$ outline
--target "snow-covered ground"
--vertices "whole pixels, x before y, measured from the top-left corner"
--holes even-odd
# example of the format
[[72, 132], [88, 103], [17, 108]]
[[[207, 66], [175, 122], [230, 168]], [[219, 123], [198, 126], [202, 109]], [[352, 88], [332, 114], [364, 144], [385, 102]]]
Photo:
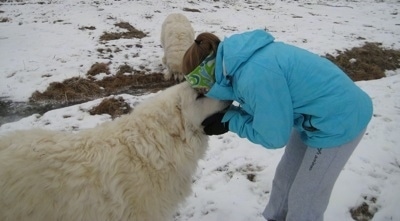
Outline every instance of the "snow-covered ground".
[[[157, 1], [105, 0], [90, 1], [82, 0], [55, 0], [41, 1], [25, 0], [23, 5], [8, 0], [0, 2], [0, 30], [0, 97], [25, 102], [35, 90], [44, 91], [50, 83], [77, 76], [83, 77], [93, 63], [111, 61], [111, 72], [115, 73], [116, 68], [123, 63], [136, 67], [142, 66], [151, 71], [163, 71], [161, 60], [163, 53], [160, 42], [161, 23], [170, 12], [181, 12], [189, 18], [197, 34], [205, 31], [214, 33], [222, 38], [238, 32], [259, 28], [267, 29], [279, 40], [310, 50], [321, 55], [362, 45], [366, 42], [382, 42], [384, 47], [400, 49], [400, 2], [381, 0], [348, 1], [344, 0], [297, 1], [231, 0], [184, 1], [180, 0]], [[373, 221], [400, 220], [400, 211], [397, 204], [400, 199], [400, 77], [400, 71], [393, 71], [388, 77], [377, 80], [356, 82], [372, 97], [374, 104], [374, 116], [363, 139], [345, 167], [336, 184], [325, 217], [325, 221], [339, 221], [352, 220], [349, 210], [365, 202], [376, 211]], [[221, 136], [212, 136], [206, 158], [200, 162], [198, 171], [194, 178], [193, 193], [181, 207], [174, 220], [216, 221], [223, 220], [235, 221], [263, 220], [261, 213], [268, 200], [275, 169], [284, 149], [269, 150], [243, 139], [232, 133], [228, 133]], [[42, 115], [36, 114], [17, 121], [0, 126], [0, 135], [12, 130], [39, 127], [54, 130], [74, 131], [93, 127], [111, 119], [109, 115], [93, 116], [87, 112], [90, 108], [100, 103], [100, 99], [86, 103], [50, 111]], [[125, 31], [113, 25], [118, 22], [127, 22], [148, 35], [141, 39], [123, 39], [101, 43], [98, 38], [105, 32]], [[124, 99], [133, 105], [153, 95], [134, 96], [123, 93]], [[112, 49], [113, 58], [103, 58], [108, 54], [100, 54], [98, 49]], [[201, 12], [192, 12], [184, 9], [196, 9]], [[94, 31], [84, 28], [94, 26]]]

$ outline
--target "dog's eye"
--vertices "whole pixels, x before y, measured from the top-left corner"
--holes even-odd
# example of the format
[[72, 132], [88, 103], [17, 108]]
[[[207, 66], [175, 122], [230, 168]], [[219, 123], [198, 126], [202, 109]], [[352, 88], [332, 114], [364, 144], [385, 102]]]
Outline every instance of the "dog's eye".
[[196, 98], [196, 99], [200, 99], [205, 97], [206, 96], [202, 93], [199, 93]]

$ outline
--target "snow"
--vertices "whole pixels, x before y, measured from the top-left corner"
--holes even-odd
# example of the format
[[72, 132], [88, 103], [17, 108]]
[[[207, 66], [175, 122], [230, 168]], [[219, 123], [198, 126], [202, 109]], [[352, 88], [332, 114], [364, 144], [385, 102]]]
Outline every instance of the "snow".
[[[88, 1], [82, 0], [62, 0], [42, 1], [42, 5], [32, 0], [25, 0], [24, 4], [8, 1], [0, 3], [0, 18], [10, 18], [9, 22], [0, 22], [0, 97], [19, 102], [25, 102], [35, 90], [44, 91], [51, 82], [84, 75], [95, 62], [112, 62], [110, 69], [115, 70], [120, 64], [128, 64], [134, 67], [142, 66], [151, 71], [165, 71], [161, 65], [162, 50], [159, 39], [162, 22], [169, 13], [178, 12], [185, 14], [191, 21], [197, 35], [205, 31], [214, 33], [221, 38], [235, 33], [258, 28], [269, 30], [280, 41], [290, 43], [322, 55], [362, 45], [366, 42], [381, 42], [384, 47], [400, 49], [400, 1], [372, 0], [356, 1], [340, 0], [300, 1], [228, 0], [187, 1], [181, 0], [155, 1], [107, 0]], [[373, 98], [374, 115], [365, 135], [337, 180], [325, 217], [326, 221], [341, 221], [352, 220], [349, 210], [365, 202], [377, 210], [372, 221], [400, 220], [400, 211], [397, 207], [400, 199], [400, 91], [400, 70], [387, 72], [387, 77], [377, 80], [355, 82]], [[230, 132], [220, 136], [212, 136], [206, 157], [200, 161], [198, 170], [194, 177], [193, 193], [180, 208], [174, 220], [179, 221], [189, 220], [206, 221], [228, 220], [232, 221], [263, 220], [261, 214], [268, 200], [276, 167], [284, 149], [268, 150]], [[111, 119], [109, 115], [90, 116], [88, 110], [100, 103], [102, 98], [89, 102], [50, 111], [42, 115], [37, 114], [0, 126], [0, 134], [19, 129], [38, 127], [53, 130], [77, 131], [93, 127]], [[144, 39], [123, 39], [100, 44], [99, 37], [105, 31], [122, 31], [113, 25], [121, 20], [148, 34]], [[100, 57], [96, 49], [107, 48], [123, 50], [110, 59]], [[139, 96], [120, 94], [129, 104], [134, 105], [155, 94]], [[201, 12], [183, 11], [183, 8], [197, 9]], [[96, 30], [80, 30], [80, 28], [94, 26]], [[143, 47], [134, 47], [137, 43]]]

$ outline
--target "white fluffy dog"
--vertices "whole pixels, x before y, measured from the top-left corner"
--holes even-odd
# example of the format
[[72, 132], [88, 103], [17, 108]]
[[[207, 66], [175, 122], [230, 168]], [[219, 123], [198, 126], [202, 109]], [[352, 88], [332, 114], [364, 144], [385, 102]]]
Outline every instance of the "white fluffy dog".
[[177, 81], [181, 81], [184, 79], [184, 75], [182, 73], [182, 60], [184, 55], [186, 51], [191, 45], [194, 41], [194, 30], [190, 22], [187, 17], [182, 14], [178, 13], [172, 13], [166, 17], [162, 25], [161, 34], [161, 44], [164, 51], [164, 55], [162, 59], [163, 64], [167, 66], [168, 72], [165, 77], [168, 81], [172, 76]]
[[228, 103], [199, 96], [186, 81], [171, 87], [136, 106], [132, 113], [94, 128], [75, 133], [50, 131], [37, 129], [13, 132], [0, 138], [0, 221], [121, 221], [128, 220], [143, 221], [162, 221], [171, 219], [177, 207], [191, 192], [192, 176], [208, 145], [208, 137], [204, 134], [201, 123], [206, 117], [227, 107]]

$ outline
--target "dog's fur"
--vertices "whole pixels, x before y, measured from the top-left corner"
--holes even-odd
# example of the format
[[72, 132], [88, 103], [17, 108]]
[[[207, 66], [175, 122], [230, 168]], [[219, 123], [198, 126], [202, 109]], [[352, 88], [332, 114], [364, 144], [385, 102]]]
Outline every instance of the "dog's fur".
[[168, 73], [164, 76], [168, 81], [172, 77], [177, 81], [182, 81], [184, 78], [184, 74], [182, 74], [182, 60], [184, 55], [186, 51], [191, 45], [194, 41], [194, 30], [190, 22], [187, 17], [182, 14], [178, 13], [172, 13], [166, 17], [162, 25], [161, 34], [161, 44], [164, 51], [164, 55], [162, 59], [163, 64], [167, 67]]
[[50, 131], [37, 129], [13, 132], [0, 138], [0, 221], [56, 221], [108, 221], [112, 220], [161, 221], [170, 219], [180, 203], [190, 194], [193, 174], [208, 145], [208, 136], [204, 134], [201, 123], [206, 117], [227, 107], [228, 103], [204, 97], [200, 98], [186, 81], [171, 87], [136, 106], [132, 113], [94, 128], [75, 133]]

